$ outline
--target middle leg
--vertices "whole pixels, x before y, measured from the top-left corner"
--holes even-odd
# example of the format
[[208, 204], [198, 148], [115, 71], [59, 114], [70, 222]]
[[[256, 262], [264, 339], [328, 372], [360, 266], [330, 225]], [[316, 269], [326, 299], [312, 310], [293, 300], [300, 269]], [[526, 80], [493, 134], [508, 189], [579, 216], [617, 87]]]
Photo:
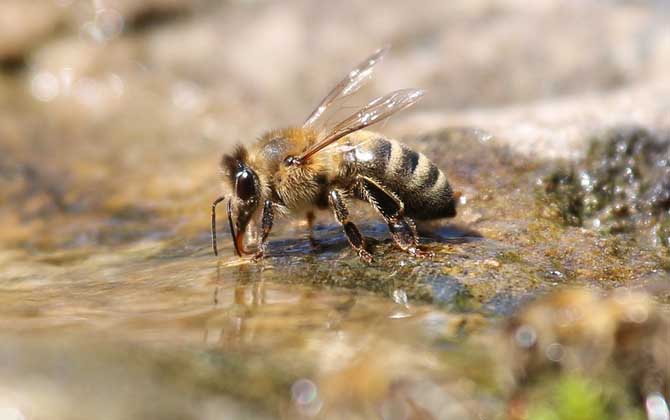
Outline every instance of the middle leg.
[[365, 263], [373, 263], [373, 257], [365, 248], [365, 241], [363, 236], [355, 225], [349, 219], [349, 214], [343, 194], [341, 191], [335, 189], [329, 192], [329, 201], [337, 219], [343, 227], [348, 240], [353, 249], [357, 252], [359, 256]]
[[315, 239], [314, 234], [314, 225], [315, 215], [313, 211], [308, 211], [306, 214], [306, 219], [308, 227], [308, 239], [310, 243], [311, 248], [313, 249], [317, 249], [319, 248], [319, 244], [317, 240]]

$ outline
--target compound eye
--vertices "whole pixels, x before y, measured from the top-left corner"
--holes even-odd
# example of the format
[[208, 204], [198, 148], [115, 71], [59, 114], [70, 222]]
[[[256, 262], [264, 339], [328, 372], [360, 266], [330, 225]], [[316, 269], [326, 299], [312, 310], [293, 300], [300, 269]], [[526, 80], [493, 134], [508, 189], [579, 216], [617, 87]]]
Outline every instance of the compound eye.
[[253, 174], [248, 170], [245, 169], [238, 173], [236, 177], [236, 193], [237, 197], [244, 201], [246, 201], [252, 198], [256, 195], [256, 190], [254, 178]]

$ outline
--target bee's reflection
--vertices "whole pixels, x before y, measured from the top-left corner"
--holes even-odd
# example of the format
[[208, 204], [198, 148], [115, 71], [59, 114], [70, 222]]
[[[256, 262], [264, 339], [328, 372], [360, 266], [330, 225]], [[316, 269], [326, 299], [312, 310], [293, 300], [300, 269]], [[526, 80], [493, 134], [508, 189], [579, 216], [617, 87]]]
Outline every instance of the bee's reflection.
[[[221, 262], [218, 262], [216, 269], [213, 294], [213, 304], [214, 312], [205, 322], [203, 341], [212, 345], [223, 346], [228, 349], [234, 349], [253, 339], [253, 334], [250, 335], [247, 320], [254, 316], [255, 308], [266, 304], [266, 290], [262, 270], [244, 265], [239, 266], [233, 272], [228, 268], [226, 278], [222, 274]], [[231, 271], [235, 276], [230, 277]]]
[[349, 318], [352, 309], [356, 306], [357, 296], [356, 292], [326, 293], [322, 293], [314, 288], [295, 285], [285, 285], [283, 281], [290, 273], [279, 273], [276, 269], [267, 270], [253, 264], [245, 264], [234, 267], [217, 266], [214, 275], [213, 301], [212, 310], [205, 323], [203, 341], [208, 344], [226, 350], [238, 350], [249, 346], [254, 348], [297, 345], [305, 336], [325, 332], [339, 331], [344, 321]]

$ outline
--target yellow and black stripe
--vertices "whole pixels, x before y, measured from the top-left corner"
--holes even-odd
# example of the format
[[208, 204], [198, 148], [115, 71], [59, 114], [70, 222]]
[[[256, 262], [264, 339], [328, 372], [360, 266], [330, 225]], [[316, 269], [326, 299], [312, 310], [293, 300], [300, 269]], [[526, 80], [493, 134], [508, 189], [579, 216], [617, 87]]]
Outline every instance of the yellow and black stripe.
[[415, 151], [396, 141], [377, 136], [366, 140], [358, 145], [355, 155], [359, 173], [377, 181], [394, 193], [404, 202], [406, 215], [418, 219], [433, 219], [445, 217], [453, 217], [456, 213], [454, 196], [445, 174], [423, 154]]

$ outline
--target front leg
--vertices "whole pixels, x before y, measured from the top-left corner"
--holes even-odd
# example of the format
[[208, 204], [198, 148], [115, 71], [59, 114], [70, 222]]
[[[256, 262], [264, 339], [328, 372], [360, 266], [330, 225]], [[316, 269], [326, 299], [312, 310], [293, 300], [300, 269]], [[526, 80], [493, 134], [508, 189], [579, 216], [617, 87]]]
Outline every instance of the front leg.
[[365, 242], [364, 238], [356, 226], [348, 220], [349, 214], [342, 192], [338, 190], [333, 190], [329, 192], [329, 202], [339, 223], [343, 226], [345, 233], [350, 244], [364, 262], [369, 263], [373, 263], [373, 257], [365, 248]]
[[259, 244], [258, 249], [256, 253], [253, 258], [254, 261], [258, 261], [264, 257], [267, 241], [268, 237], [273, 225], [274, 215], [274, 210], [272, 201], [266, 199], [263, 209], [262, 213], [261, 230], [261, 235]]

